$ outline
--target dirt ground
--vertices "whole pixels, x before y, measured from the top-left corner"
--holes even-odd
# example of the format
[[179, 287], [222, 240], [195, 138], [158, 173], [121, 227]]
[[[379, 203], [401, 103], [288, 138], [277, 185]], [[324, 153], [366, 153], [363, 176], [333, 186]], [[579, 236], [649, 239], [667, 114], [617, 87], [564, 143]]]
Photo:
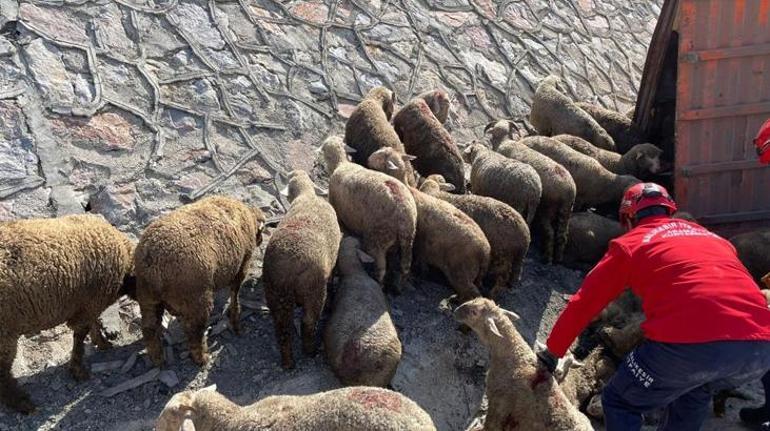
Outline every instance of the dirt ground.
[[[128, 431], [151, 430], [155, 419], [172, 394], [184, 389], [194, 389], [216, 384], [219, 391], [243, 405], [274, 394], [308, 394], [340, 387], [321, 354], [313, 358], [299, 357], [296, 369], [286, 372], [278, 366], [278, 355], [271, 321], [264, 304], [262, 290], [258, 280], [261, 262], [257, 262], [241, 293], [243, 307], [243, 334], [236, 338], [227, 327], [222, 313], [227, 295], [219, 295], [209, 336], [212, 359], [207, 367], [199, 369], [191, 363], [182, 334], [175, 320], [170, 320], [167, 341], [174, 343], [172, 361], [161, 373], [150, 365], [144, 353], [136, 304], [125, 298], [102, 315], [108, 329], [118, 331], [115, 348], [102, 352], [87, 346], [87, 360], [93, 370], [91, 380], [78, 384], [70, 377], [66, 365], [71, 348], [71, 331], [62, 326], [22, 340], [14, 371], [40, 409], [28, 418], [0, 408], [0, 430], [113, 430]], [[404, 346], [404, 356], [391, 386], [416, 401], [431, 415], [438, 429], [444, 431], [464, 430], [475, 414], [482, 399], [485, 373], [488, 364], [487, 353], [473, 334], [464, 335], [452, 319], [444, 299], [452, 293], [448, 287], [436, 282], [417, 281], [397, 297], [390, 297], [393, 317]], [[500, 300], [503, 306], [522, 315], [517, 328], [530, 343], [544, 339], [567, 298], [578, 288], [583, 273], [562, 267], [542, 265], [530, 256], [527, 260], [522, 282]], [[705, 430], [741, 430], [737, 420], [737, 409], [748, 402], [729, 400], [727, 419], [710, 418]], [[139, 376], [147, 376], [148, 382], [136, 388], [110, 396], [107, 390]], [[747, 403], [755, 404], [761, 401], [761, 389], [756, 385], [746, 390], [756, 399]], [[300, 351], [297, 341], [295, 352]]]

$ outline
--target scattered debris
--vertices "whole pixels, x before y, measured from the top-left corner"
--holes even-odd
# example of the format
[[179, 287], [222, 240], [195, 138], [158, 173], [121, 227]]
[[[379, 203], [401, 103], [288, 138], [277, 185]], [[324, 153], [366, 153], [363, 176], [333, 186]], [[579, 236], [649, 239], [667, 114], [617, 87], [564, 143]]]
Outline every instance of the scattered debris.
[[124, 382], [113, 387], [109, 388], [100, 394], [104, 397], [112, 397], [118, 394], [129, 390], [134, 389], [156, 380], [160, 373], [160, 369], [154, 368], [146, 373], [137, 377]]

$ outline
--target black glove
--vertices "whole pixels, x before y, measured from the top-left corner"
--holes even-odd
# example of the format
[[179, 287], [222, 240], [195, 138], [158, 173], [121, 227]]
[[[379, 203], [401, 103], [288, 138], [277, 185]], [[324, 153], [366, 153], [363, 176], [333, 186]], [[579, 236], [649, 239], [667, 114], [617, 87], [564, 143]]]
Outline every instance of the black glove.
[[553, 374], [557, 368], [558, 360], [548, 349], [544, 349], [536, 353], [538, 362], [538, 366], [545, 369], [550, 373]]

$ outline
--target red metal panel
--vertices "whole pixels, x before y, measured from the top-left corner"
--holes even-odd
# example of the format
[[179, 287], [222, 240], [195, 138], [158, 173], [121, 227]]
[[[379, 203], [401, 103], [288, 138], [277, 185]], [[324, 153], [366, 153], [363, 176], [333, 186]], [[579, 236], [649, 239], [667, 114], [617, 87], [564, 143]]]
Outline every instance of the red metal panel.
[[770, 116], [770, 28], [770, 0], [681, 0], [679, 5], [678, 28], [680, 38], [677, 93], [676, 157], [675, 192], [680, 205], [698, 217], [715, 224], [743, 223], [770, 219], [770, 200], [766, 197], [770, 184], [770, 168], [760, 168], [751, 141], [760, 125]]

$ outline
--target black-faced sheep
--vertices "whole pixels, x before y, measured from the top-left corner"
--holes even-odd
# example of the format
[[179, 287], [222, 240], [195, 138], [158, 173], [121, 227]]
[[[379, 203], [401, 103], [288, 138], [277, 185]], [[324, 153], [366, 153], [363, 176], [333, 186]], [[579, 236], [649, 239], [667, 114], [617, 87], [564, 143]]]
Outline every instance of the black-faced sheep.
[[89, 376], [83, 364], [84, 340], [90, 334], [92, 342], [100, 348], [110, 347], [100, 331], [99, 316], [110, 305], [129, 290], [133, 283], [131, 272], [133, 265], [133, 245], [126, 236], [108, 223], [103, 217], [94, 215], [79, 215], [58, 218], [16, 221], [0, 223], [0, 402], [17, 411], [27, 414], [36, 409], [26, 393], [21, 390], [12, 375], [11, 369], [17, 350], [17, 341], [20, 335], [34, 333], [65, 323], [74, 331], [72, 354], [69, 367], [74, 378], [82, 381]]
[[416, 157], [413, 164], [418, 173], [425, 177], [434, 174], [442, 175], [448, 182], [454, 185], [457, 193], [465, 193], [465, 180], [463, 159], [459, 150], [453, 141], [450, 135], [433, 113], [424, 99], [416, 98], [401, 109], [395, 116], [393, 121], [396, 132], [403, 143], [407, 153]]
[[412, 192], [417, 206], [417, 233], [414, 244], [415, 262], [423, 269], [430, 266], [440, 270], [455, 291], [460, 301], [465, 301], [480, 296], [479, 289], [489, 266], [491, 247], [481, 228], [466, 214], [448, 203], [413, 188]]
[[228, 314], [232, 330], [237, 334], [240, 329], [240, 309], [238, 294], [253, 253], [261, 241], [266, 216], [258, 209], [252, 208], [235, 199], [222, 196], [212, 196], [182, 207], [154, 221], [145, 229], [137, 246], [134, 260], [137, 280], [137, 296], [142, 316], [142, 329], [149, 357], [157, 365], [163, 364], [163, 352], [161, 342], [161, 319], [165, 309], [180, 319], [184, 329], [193, 362], [202, 366], [209, 360], [205, 332], [209, 316], [213, 308], [214, 290], [230, 287], [230, 302]]
[[576, 185], [570, 173], [565, 168], [548, 157], [522, 144], [509, 139], [514, 136], [510, 121], [501, 120], [489, 124], [485, 131], [490, 137], [490, 141], [494, 149], [501, 154], [509, 158], [530, 165], [538, 174], [542, 184], [542, 194], [535, 217], [535, 228], [540, 232], [544, 259], [547, 263], [558, 262], [562, 260], [567, 240], [567, 229], [576, 196]]
[[156, 431], [235, 431], [258, 430], [305, 431], [436, 431], [429, 415], [415, 403], [401, 394], [380, 388], [350, 387], [311, 395], [299, 396], [284, 395], [267, 397], [251, 405], [242, 407], [234, 403], [213, 389], [180, 392], [171, 398], [161, 413], [156, 424]]
[[740, 260], [747, 269], [758, 285], [761, 285], [763, 276], [770, 271], [770, 230], [760, 230], [741, 234], [731, 237], [730, 241], [736, 249]]
[[641, 312], [637, 312], [625, 316], [625, 322], [624, 326], [617, 328], [610, 326], [604, 327], [599, 331], [599, 335], [603, 343], [608, 350], [618, 358], [624, 357], [644, 341], [644, 334], [641, 325], [645, 319], [645, 315]]
[[[375, 259], [376, 279], [381, 285], [385, 278], [388, 252], [395, 247], [400, 254], [400, 275], [402, 279], [408, 275], [411, 267], [413, 245], [417, 221], [417, 208], [409, 188], [402, 182], [384, 173], [364, 168], [347, 160], [342, 141], [339, 137], [331, 137], [324, 142], [322, 148], [328, 171], [330, 172], [329, 187], [329, 200], [343, 225], [362, 239], [364, 251]], [[394, 281], [393, 289], [400, 291], [400, 281]]]
[[542, 195], [542, 183], [538, 174], [531, 166], [503, 156], [480, 144], [472, 144], [464, 150], [463, 155], [466, 161], [472, 165], [471, 174], [471, 189], [474, 194], [491, 197], [501, 201], [509, 205], [519, 212], [531, 227]]
[[291, 206], [271, 236], [265, 251], [262, 277], [267, 305], [272, 315], [283, 368], [293, 368], [292, 341], [294, 307], [299, 306], [303, 308], [302, 327], [302, 338], [303, 352], [308, 355], [314, 354], [316, 347], [316, 334], [318, 321], [324, 308], [326, 299], [326, 286], [334, 268], [342, 236], [334, 209], [326, 200], [316, 196], [313, 182], [305, 171], [294, 171], [289, 175], [288, 198]]
[[343, 384], [350, 386], [389, 386], [401, 359], [402, 346], [389, 312], [389, 305], [378, 283], [369, 277], [360, 260], [359, 241], [353, 237], [345, 237], [342, 241], [337, 264], [340, 280], [336, 290], [331, 316], [324, 331], [325, 352], [332, 369]]
[[599, 106], [586, 103], [577, 103], [577, 106], [588, 114], [613, 138], [618, 152], [624, 154], [635, 146], [647, 142], [643, 132], [635, 125], [632, 119], [628, 114], [624, 114], [604, 108]]
[[595, 159], [608, 170], [619, 175], [631, 175], [643, 180], [648, 179], [661, 172], [661, 158], [663, 151], [654, 145], [647, 143], [636, 145], [622, 155], [612, 151], [608, 151], [597, 147], [581, 138], [570, 135], [559, 135], [552, 138], [567, 145], [571, 148]]
[[564, 262], [569, 266], [581, 267], [586, 266], [592, 266], [598, 263], [607, 251], [609, 242], [623, 234], [624, 230], [619, 222], [591, 212], [579, 212], [572, 215], [569, 224], [569, 230]]
[[457, 321], [470, 327], [490, 352], [490, 365], [486, 380], [486, 394], [489, 404], [484, 429], [498, 431], [517, 429], [538, 431], [552, 430], [589, 431], [594, 430], [590, 422], [567, 398], [554, 378], [546, 372], [539, 370], [535, 354], [516, 329], [512, 321], [519, 319], [516, 315], [504, 310], [488, 299], [478, 298], [459, 306], [453, 315]]
[[637, 178], [631, 176], [614, 174], [606, 169], [596, 160], [571, 148], [564, 144], [551, 138], [538, 136], [524, 138], [519, 142], [549, 157], [567, 169], [570, 173], [577, 187], [575, 209], [581, 209], [593, 207], [608, 203], [618, 205], [626, 189], [631, 186], [640, 182]]
[[428, 91], [416, 96], [419, 98], [424, 100], [428, 105], [435, 116], [442, 124], [446, 123], [448, 116], [451, 102], [449, 96], [445, 91], [438, 89], [434, 90]]
[[558, 90], [560, 78], [556, 76], [549, 76], [541, 82], [537, 89], [533, 100], [530, 121], [541, 135], [550, 136], [562, 134], [568, 134], [580, 137], [605, 150], [615, 151], [616, 147], [612, 137], [587, 113], [581, 109], [569, 98]]
[[511, 280], [518, 281], [521, 275], [524, 258], [528, 250], [530, 242], [530, 232], [525, 220], [520, 214], [508, 205], [495, 199], [483, 196], [473, 195], [456, 195], [440, 190], [448, 185], [440, 176], [431, 176], [422, 185], [420, 190], [427, 194], [448, 202], [469, 216], [477, 223], [484, 233], [491, 247], [489, 273], [494, 279], [494, 284], [489, 294], [490, 298], [495, 299], [508, 287]]

